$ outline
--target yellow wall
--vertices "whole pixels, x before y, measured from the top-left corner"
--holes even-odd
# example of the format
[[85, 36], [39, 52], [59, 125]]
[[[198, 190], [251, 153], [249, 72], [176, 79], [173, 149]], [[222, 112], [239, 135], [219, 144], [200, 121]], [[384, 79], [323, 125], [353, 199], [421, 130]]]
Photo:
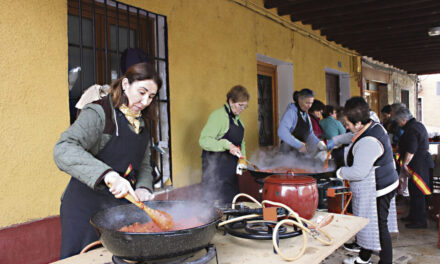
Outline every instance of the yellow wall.
[[[249, 107], [242, 115], [246, 129], [246, 140], [249, 154], [258, 146], [257, 109], [256, 53], [294, 64], [294, 89], [306, 87], [314, 89], [321, 100], [325, 100], [325, 67], [349, 73], [351, 68], [351, 56], [339, 47], [332, 48], [292, 30], [241, 5], [244, 1], [221, 0], [217, 1], [191, 0], [126, 0], [122, 2], [167, 16], [168, 30], [172, 154], [174, 186], [180, 187], [199, 182], [201, 173], [201, 150], [198, 144], [199, 134], [211, 111], [224, 104], [226, 92], [235, 84], [242, 84], [250, 90], [251, 98]], [[0, 227], [57, 214], [60, 196], [68, 180], [68, 176], [57, 169], [52, 159], [52, 149], [60, 134], [68, 125], [67, 58], [67, 1], [54, 0], [1, 1], [0, 31], [2, 39], [0, 46], [2, 62], [0, 68], [2, 74], [0, 100], [1, 142], [0, 159], [2, 171], [0, 190], [0, 207], [3, 212], [0, 216]], [[251, 7], [267, 12], [262, 6], [262, 0], [254, 0]], [[357, 83], [353, 78], [351, 82], [352, 95], [359, 94]], [[342, 62], [342, 68], [337, 67], [338, 61]]]
[[52, 159], [52, 149], [61, 132], [68, 124], [67, 50], [67, 6], [65, 1], [53, 0], [49, 1], [29, 0], [25, 1], [3, 0], [0, 4], [0, 32], [1, 36], [0, 47], [0, 84], [1, 88], [0, 97], [0, 166], [2, 170], [0, 178], [0, 227], [57, 214], [61, 193], [67, 181], [67, 177], [61, 176]]

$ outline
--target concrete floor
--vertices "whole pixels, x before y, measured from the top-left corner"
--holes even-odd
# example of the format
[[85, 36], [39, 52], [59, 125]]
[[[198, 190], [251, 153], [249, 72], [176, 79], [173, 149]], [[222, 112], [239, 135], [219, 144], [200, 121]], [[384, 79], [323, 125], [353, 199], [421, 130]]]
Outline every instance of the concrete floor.
[[[393, 263], [398, 264], [409, 264], [440, 263], [440, 247], [438, 249], [439, 237], [438, 223], [428, 219], [428, 229], [411, 229], [405, 228], [405, 223], [399, 220], [398, 222], [399, 228], [399, 233], [392, 236], [393, 250]], [[352, 253], [345, 250], [341, 247], [321, 263], [324, 264], [338, 264], [343, 263], [343, 259], [350, 256], [355, 256], [357, 253]], [[407, 215], [408, 205], [403, 201], [398, 199], [397, 206], [398, 219]], [[378, 263], [379, 259], [378, 255], [372, 255], [372, 263]]]

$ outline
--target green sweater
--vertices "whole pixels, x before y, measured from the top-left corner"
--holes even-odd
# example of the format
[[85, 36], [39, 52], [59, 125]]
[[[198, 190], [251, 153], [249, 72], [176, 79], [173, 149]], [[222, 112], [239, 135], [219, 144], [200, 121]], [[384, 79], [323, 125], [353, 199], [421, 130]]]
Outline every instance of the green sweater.
[[[222, 139], [229, 129], [229, 115], [225, 110], [223, 106], [211, 113], [206, 124], [202, 130], [199, 140], [199, 143], [202, 148], [207, 151], [220, 152], [229, 150], [231, 142], [226, 139]], [[240, 146], [243, 156], [246, 156], [245, 147], [244, 137], [241, 146]], [[244, 128], [239, 116], [235, 116], [233, 120], [237, 126], [240, 122]], [[224, 105], [230, 110], [228, 103]]]

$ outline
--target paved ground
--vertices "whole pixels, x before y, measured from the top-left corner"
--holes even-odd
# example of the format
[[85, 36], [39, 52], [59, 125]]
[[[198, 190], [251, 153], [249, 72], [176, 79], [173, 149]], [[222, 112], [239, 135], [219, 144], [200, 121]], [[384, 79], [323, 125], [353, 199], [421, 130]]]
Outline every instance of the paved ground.
[[[409, 229], [405, 228], [405, 223], [401, 221], [398, 221], [399, 227], [399, 234], [393, 236], [393, 262], [396, 264], [413, 264], [436, 263], [440, 263], [440, 248], [438, 248], [439, 236], [438, 223], [430, 220], [428, 222], [428, 229]], [[353, 253], [346, 251], [341, 247], [325, 260], [321, 264], [338, 264], [342, 263], [344, 258], [355, 255]], [[402, 201], [399, 201], [397, 205], [398, 214], [398, 218], [406, 216], [407, 208], [406, 204]], [[373, 255], [372, 259], [373, 263], [378, 263], [379, 259], [377, 255]]]

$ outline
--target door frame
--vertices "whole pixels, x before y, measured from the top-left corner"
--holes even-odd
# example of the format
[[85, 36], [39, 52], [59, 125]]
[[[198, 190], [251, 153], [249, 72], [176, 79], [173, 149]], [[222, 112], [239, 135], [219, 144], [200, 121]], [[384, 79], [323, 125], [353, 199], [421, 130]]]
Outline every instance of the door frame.
[[[272, 106], [273, 138], [273, 142], [274, 146], [278, 145], [278, 132], [277, 134], [278, 126], [278, 94], [277, 89], [278, 91], [277, 84], [277, 67], [278, 66], [267, 63], [261, 61], [257, 61], [257, 75], [263, 75], [268, 76], [272, 78]], [[258, 91], [258, 86], [257, 89]]]

